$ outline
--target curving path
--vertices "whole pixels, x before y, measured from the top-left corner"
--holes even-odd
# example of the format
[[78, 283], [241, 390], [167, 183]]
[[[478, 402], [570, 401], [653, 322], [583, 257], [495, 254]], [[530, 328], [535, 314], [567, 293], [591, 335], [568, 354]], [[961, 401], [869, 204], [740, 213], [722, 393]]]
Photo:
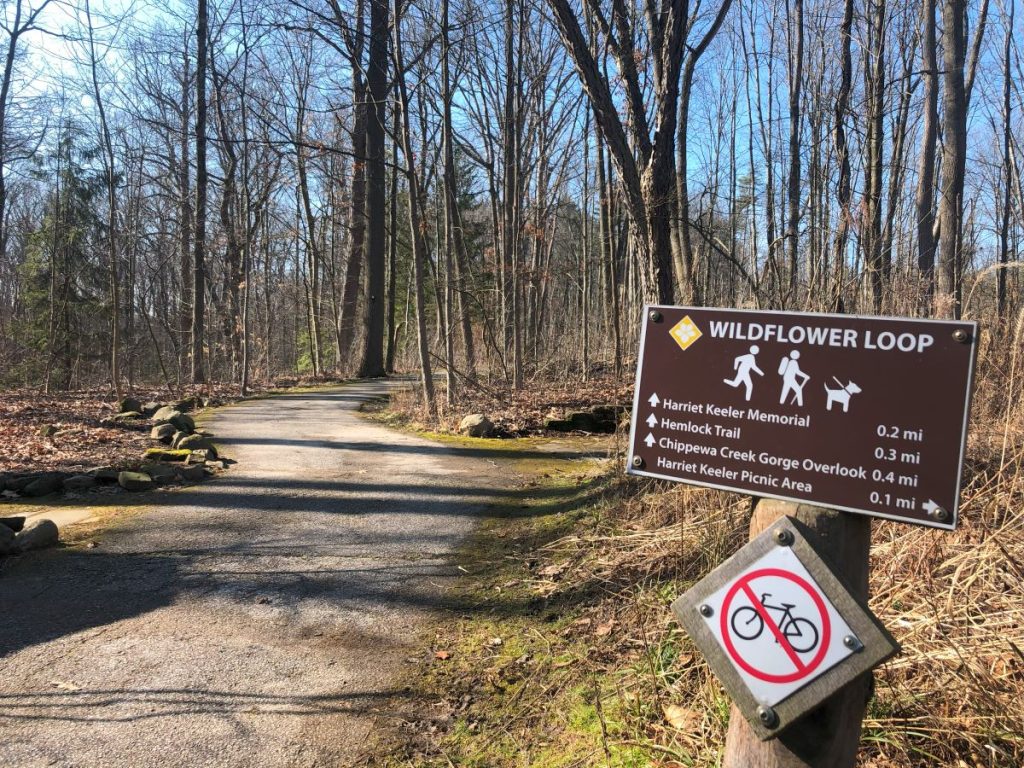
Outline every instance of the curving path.
[[0, 766], [116, 767], [121, 766], [345, 766], [359, 759], [375, 718], [381, 717], [403, 659], [429, 653], [416, 636], [427, 619], [438, 616], [443, 589], [457, 571], [446, 558], [499, 490], [493, 466], [467, 449], [449, 448], [369, 424], [354, 413], [360, 403], [387, 390], [383, 381], [248, 402], [220, 410], [209, 424], [224, 452], [240, 462], [221, 478], [196, 489], [153, 496], [160, 505], [106, 532], [97, 549], [73, 549], [28, 555], [0, 575]]

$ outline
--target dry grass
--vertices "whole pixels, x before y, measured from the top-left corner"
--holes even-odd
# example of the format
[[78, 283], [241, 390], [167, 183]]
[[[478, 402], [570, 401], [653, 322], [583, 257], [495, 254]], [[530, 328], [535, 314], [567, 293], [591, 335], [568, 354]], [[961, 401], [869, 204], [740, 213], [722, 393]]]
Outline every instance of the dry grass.
[[[874, 766], [1024, 766], [1024, 426], [1021, 422], [1019, 344], [1012, 354], [993, 355], [993, 347], [982, 348], [959, 529], [953, 533], [882, 521], [873, 522], [871, 607], [902, 644], [903, 652], [876, 673], [876, 693], [865, 720], [860, 764]], [[613, 587], [614, 601], [629, 597], [636, 622], [631, 639], [641, 641], [648, 663], [601, 670], [630, 680], [620, 704], [643, 697], [660, 703], [630, 722], [631, 738], [671, 752], [688, 765], [715, 765], [724, 735], [723, 692], [668, 611], [668, 602], [742, 545], [746, 537], [747, 503], [731, 494], [680, 487], [635, 495], [619, 505], [605, 533], [569, 536], [548, 546], [548, 554], [556, 560], [570, 553], [588, 568], [576, 567], [575, 578], [600, 580]]]
[[[613, 467], [605, 496], [563, 534], [538, 546], [533, 536], [517, 554], [529, 575], [526, 585], [540, 600], [533, 623], [521, 617], [515, 631], [532, 638], [537, 668], [517, 686], [513, 703], [503, 693], [473, 707], [472, 723], [488, 723], [488, 705], [503, 734], [513, 734], [517, 751], [531, 758], [513, 758], [490, 745], [496, 731], [454, 727], [440, 738], [441, 754], [477, 755], [476, 764], [717, 766], [727, 726], [729, 701], [703, 659], [669, 611], [669, 603], [746, 542], [750, 502], [747, 498], [716, 491], [624, 478]], [[871, 607], [902, 645], [902, 653], [876, 671], [876, 691], [865, 718], [859, 765], [875, 768], [942, 766], [1008, 768], [1024, 765], [1024, 407], [1021, 396], [1024, 361], [1020, 360], [1024, 314], [1009, 343], [982, 337], [958, 531], [950, 532], [879, 520], [873, 521]], [[482, 655], [468, 660], [462, 676], [475, 679], [474, 664], [489, 664]], [[489, 617], [481, 635], [502, 632], [501, 623]], [[475, 618], [462, 623], [458, 631], [472, 635]], [[558, 611], [566, 618], [552, 626], [549, 612]], [[448, 676], [442, 685], [459, 686], [456, 676]], [[551, 758], [551, 744], [559, 745], [561, 757]], [[500, 609], [500, 597], [486, 603]]]

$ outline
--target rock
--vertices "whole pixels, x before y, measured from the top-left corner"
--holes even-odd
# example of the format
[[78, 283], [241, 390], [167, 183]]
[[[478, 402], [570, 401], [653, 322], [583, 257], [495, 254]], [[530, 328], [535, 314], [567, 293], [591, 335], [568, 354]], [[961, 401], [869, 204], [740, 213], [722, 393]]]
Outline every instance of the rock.
[[198, 434], [189, 435], [177, 442], [177, 449], [189, 451], [200, 450], [212, 451], [215, 457], [218, 455], [215, 448], [210, 440], [206, 436]]
[[191, 433], [195, 431], [195, 423], [191, 416], [183, 413], [179, 413], [170, 419], [170, 423], [180, 431], [187, 433]]
[[15, 532], [6, 526], [0, 525], [0, 556], [9, 554], [15, 549], [16, 543], [16, 536]]
[[[185, 432], [175, 429], [170, 441], [170, 445], [172, 449], [176, 449], [181, 440], [188, 436], [189, 433]], [[163, 425], [166, 426], [174, 426], [172, 425]]]
[[579, 411], [568, 414], [564, 419], [552, 418], [545, 419], [544, 428], [550, 431], [565, 432], [574, 431], [596, 433], [607, 433], [614, 432], [616, 427], [614, 417], [608, 418], [609, 413], [614, 414], [614, 408], [607, 406], [600, 406], [592, 411]]
[[167, 423], [172, 423], [172, 419], [183, 414], [172, 406], [163, 406], [156, 411], [152, 417], [153, 423], [156, 425]]
[[109, 467], [99, 467], [90, 469], [87, 473], [93, 477], [98, 481], [103, 482], [117, 482], [118, 478], [119, 472], [116, 468], [107, 466]]
[[186, 459], [186, 464], [202, 464], [207, 461], [217, 460], [217, 454], [215, 449], [202, 449], [200, 450], [192, 450], [188, 459]]
[[228, 466], [226, 462], [222, 460], [207, 460], [204, 466], [212, 470], [225, 470]]
[[188, 465], [178, 467], [177, 472], [184, 481], [191, 482], [197, 482], [203, 480], [206, 474], [205, 467], [200, 464], [186, 464]]
[[151, 448], [144, 451], [143, 458], [150, 461], [167, 462], [184, 462], [191, 456], [191, 451], [187, 450], [161, 449], [159, 448]]
[[64, 491], [81, 491], [90, 489], [96, 485], [97, 481], [95, 477], [87, 474], [83, 474], [66, 478], [63, 482]]
[[198, 396], [195, 396], [183, 399], [174, 404], [174, 407], [181, 412], [186, 412], [201, 407], [202, 402], [202, 398]]
[[140, 410], [147, 417], [151, 417], [163, 406], [158, 402], [154, 401], [150, 401], [144, 404], [143, 404]]
[[144, 465], [143, 469], [157, 485], [163, 485], [174, 481], [178, 475], [178, 470], [174, 467], [165, 464], [152, 462]]
[[14, 491], [19, 493], [23, 493], [26, 486], [35, 480], [38, 476], [31, 474], [20, 474], [18, 475], [8, 475], [5, 482], [5, 490]]
[[142, 412], [134, 411], [128, 411], [119, 413], [111, 418], [112, 421], [117, 422], [133, 421], [143, 418]]
[[152, 427], [150, 434], [150, 438], [164, 443], [172, 443], [173, 438], [177, 431], [173, 424], [161, 424], [156, 426]]
[[544, 429], [549, 431], [564, 432], [571, 431], [573, 428], [571, 422], [567, 420], [554, 418], [549, 418], [544, 420]]
[[143, 406], [139, 400], [133, 397], [124, 397], [118, 403], [118, 409], [119, 413], [134, 412], [142, 412]]
[[494, 431], [494, 424], [485, 414], [470, 414], [463, 418], [459, 425], [459, 432], [466, 435], [479, 438], [490, 437]]
[[59, 430], [55, 425], [44, 425], [39, 428], [38, 433], [40, 437], [47, 438], [54, 436]]
[[144, 491], [152, 489], [155, 485], [152, 479], [149, 475], [139, 472], [123, 471], [118, 474], [118, 484], [127, 490], [132, 491]]
[[16, 535], [14, 546], [15, 551], [22, 552], [57, 545], [59, 538], [59, 532], [55, 523], [47, 519], [41, 519], [30, 524], [20, 533]]
[[37, 477], [24, 486], [22, 493], [27, 496], [32, 497], [40, 497], [48, 495], [61, 489], [64, 479], [63, 475], [55, 473], [42, 475]]
[[26, 518], [23, 516], [17, 516], [13, 517], [0, 517], [0, 527], [5, 527], [12, 531], [17, 532], [22, 530], [25, 524]]
[[599, 431], [599, 426], [597, 420], [590, 412], [573, 412], [567, 416], [567, 420], [570, 422], [572, 429], [576, 431], [593, 432]]

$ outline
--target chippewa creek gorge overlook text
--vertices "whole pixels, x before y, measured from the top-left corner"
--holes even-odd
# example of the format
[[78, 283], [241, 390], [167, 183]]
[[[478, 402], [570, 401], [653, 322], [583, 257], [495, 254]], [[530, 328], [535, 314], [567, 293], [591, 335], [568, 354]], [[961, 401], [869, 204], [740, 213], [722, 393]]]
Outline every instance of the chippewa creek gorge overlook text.
[[[684, 455], [704, 456], [738, 462], [778, 468], [784, 471], [792, 471], [800, 468], [805, 471], [850, 478], [867, 479], [867, 472], [863, 465], [850, 466], [837, 462], [821, 462], [808, 458], [802, 459], [777, 455], [763, 451], [740, 450], [727, 446], [716, 446], [693, 443], [664, 436], [655, 441], [660, 448]], [[656, 460], [656, 467], [686, 472], [694, 472], [717, 479], [753, 482], [775, 488], [789, 488], [809, 493], [812, 489], [810, 483], [743, 470], [739, 472], [729, 469], [690, 461], [676, 461], [660, 456]], [[659, 403], [663, 409], [735, 419], [745, 419], [803, 427], [810, 426], [810, 415], [783, 415], [767, 413], [759, 409], [722, 406], [706, 403], [680, 402], [665, 398]], [[657, 424], [661, 429], [711, 436], [729, 440], [740, 440], [742, 431], [740, 426], [726, 427], [705, 422], [678, 421], [662, 416]]]
[[799, 325], [788, 326], [779, 324], [733, 321], [713, 321], [709, 323], [710, 336], [716, 338], [749, 341], [772, 341], [785, 344], [803, 344], [841, 348], [922, 353], [934, 344], [934, 338], [931, 334], [903, 332], [899, 333], [884, 331], [876, 334], [869, 330], [864, 330], [863, 335], [856, 329], [832, 327], [814, 327]]

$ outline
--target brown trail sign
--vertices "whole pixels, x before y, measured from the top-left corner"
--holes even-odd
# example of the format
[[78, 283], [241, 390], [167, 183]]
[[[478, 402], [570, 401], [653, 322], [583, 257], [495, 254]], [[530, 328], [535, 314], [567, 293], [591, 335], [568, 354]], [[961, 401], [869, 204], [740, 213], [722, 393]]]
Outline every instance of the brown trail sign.
[[628, 472], [950, 529], [955, 528], [978, 328], [974, 323], [797, 313], [655, 306], [645, 311], [635, 392]]

